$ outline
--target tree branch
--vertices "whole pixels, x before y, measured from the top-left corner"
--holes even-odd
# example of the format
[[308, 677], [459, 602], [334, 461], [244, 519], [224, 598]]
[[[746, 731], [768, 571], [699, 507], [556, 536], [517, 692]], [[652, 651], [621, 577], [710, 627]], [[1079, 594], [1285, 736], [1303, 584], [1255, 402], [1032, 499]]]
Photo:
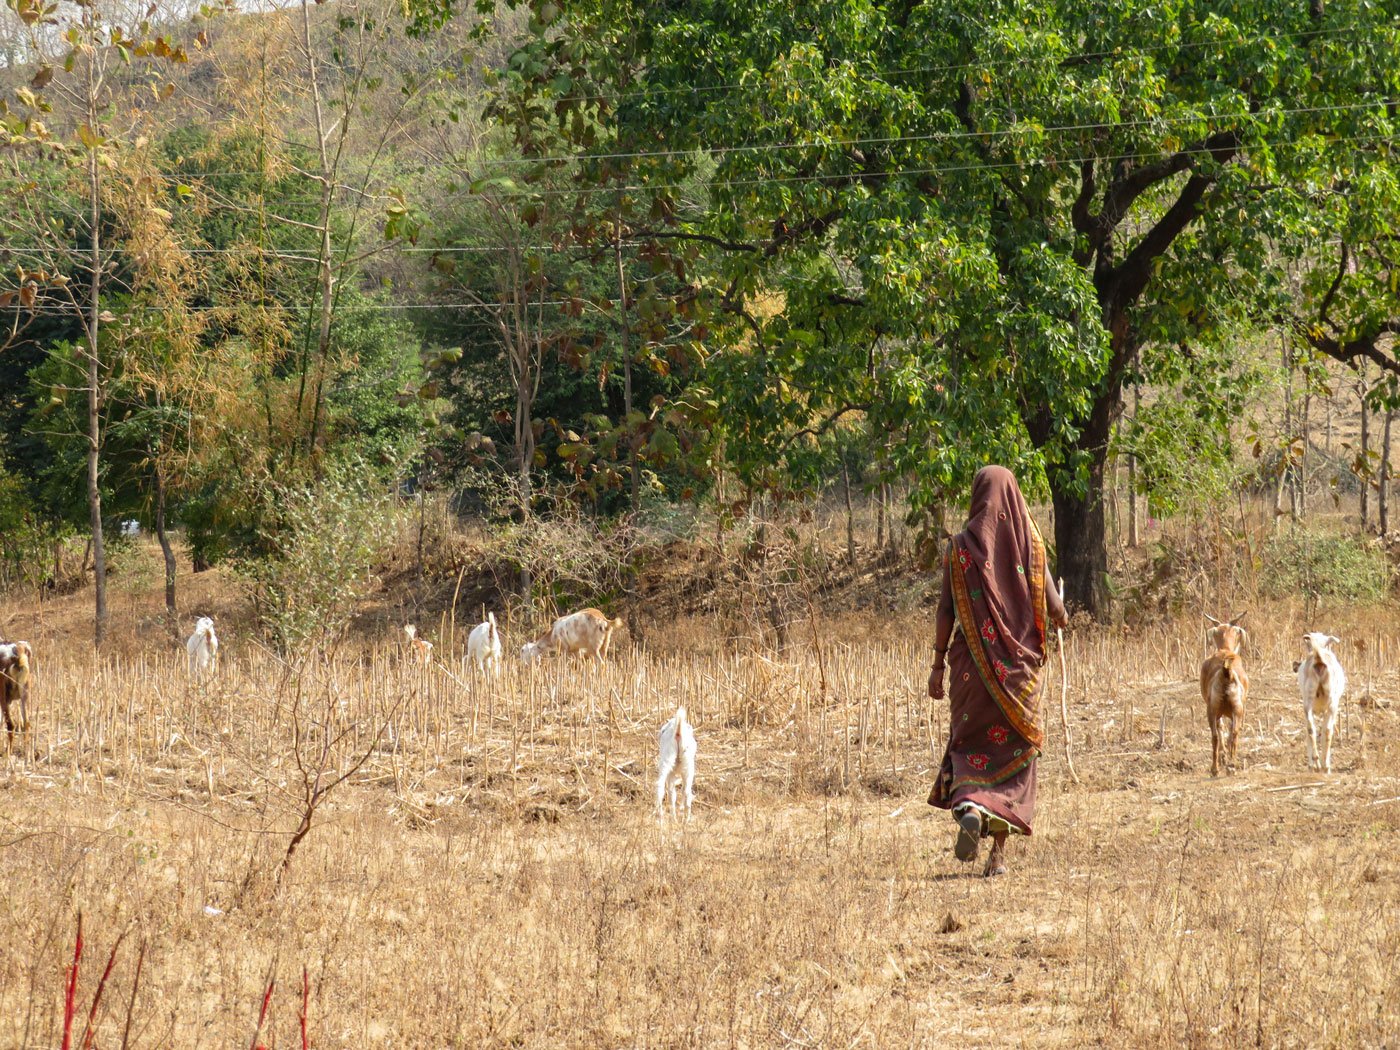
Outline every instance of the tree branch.
[[[1201, 214], [1201, 200], [1216, 180], [1216, 176], [1196, 173], [1191, 176], [1170, 208], [1133, 248], [1120, 264], [1107, 272], [1105, 286], [1100, 290], [1109, 292], [1105, 305], [1121, 309], [1135, 302], [1146, 286], [1151, 275], [1151, 264], [1168, 250], [1176, 237]], [[1234, 156], [1239, 144], [1234, 132], [1211, 137], [1215, 144], [1207, 148], [1218, 165], [1228, 163]], [[1101, 221], [1107, 221], [1109, 210], [1106, 204]]]

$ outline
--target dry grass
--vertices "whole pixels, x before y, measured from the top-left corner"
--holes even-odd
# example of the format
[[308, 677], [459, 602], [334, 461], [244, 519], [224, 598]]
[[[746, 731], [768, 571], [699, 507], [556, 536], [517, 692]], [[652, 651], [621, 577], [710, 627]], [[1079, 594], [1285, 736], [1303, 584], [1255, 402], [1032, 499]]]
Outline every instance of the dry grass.
[[[37, 757], [12, 756], [0, 782], [0, 853], [6, 885], [0, 946], [0, 1046], [57, 1046], [76, 912], [82, 909], [89, 945], [77, 992], [81, 1020], [113, 941], [126, 933], [99, 1015], [97, 1045], [120, 1046], [139, 943], [148, 944], [131, 1026], [133, 1046], [250, 1046], [271, 967], [277, 979], [261, 1038], [269, 1046], [300, 1046], [301, 970], [309, 971], [311, 1041], [329, 1046], [892, 1047], [975, 1041], [1041, 1046], [1385, 1046], [1400, 1040], [1400, 933], [1393, 834], [1400, 819], [1400, 632], [1391, 613], [1329, 615], [1353, 680], [1332, 777], [1309, 773], [1290, 667], [1304, 624], [1284, 608], [1255, 612], [1243, 773], [1211, 780], [1208, 736], [1194, 681], [1202, 646], [1196, 622], [1129, 635], [1076, 633], [1070, 643], [1072, 727], [1082, 785], [1069, 784], [1053, 716], [1035, 839], [1013, 843], [1012, 876], [987, 883], [951, 858], [952, 821], [923, 803], [947, 714], [923, 695], [928, 646], [889, 630], [775, 661], [754, 656], [624, 653], [600, 675], [556, 661], [531, 678], [514, 668], [494, 687], [406, 667], [394, 652], [346, 653], [294, 674], [250, 643], [227, 637], [222, 673], [207, 687], [190, 686], [174, 648], [98, 662], [39, 645]], [[655, 728], [684, 701], [701, 740], [696, 815], [689, 827], [659, 830], [651, 811]], [[301, 814], [299, 757], [312, 762], [329, 738], [328, 774], [370, 758], [326, 800], [279, 890], [275, 872]]]

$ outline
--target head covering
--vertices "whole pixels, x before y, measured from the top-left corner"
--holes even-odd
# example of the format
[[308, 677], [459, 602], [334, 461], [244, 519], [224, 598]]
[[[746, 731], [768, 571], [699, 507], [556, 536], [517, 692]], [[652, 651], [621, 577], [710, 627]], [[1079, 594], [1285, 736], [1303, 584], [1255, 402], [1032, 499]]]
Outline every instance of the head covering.
[[1040, 714], [1041, 671], [1046, 655], [1045, 547], [1013, 475], [1003, 466], [986, 466], [974, 478], [969, 517], [964, 529], [953, 538], [949, 547], [949, 572], [957, 617], [982, 681], [1016, 731], [1037, 750], [1043, 741]]

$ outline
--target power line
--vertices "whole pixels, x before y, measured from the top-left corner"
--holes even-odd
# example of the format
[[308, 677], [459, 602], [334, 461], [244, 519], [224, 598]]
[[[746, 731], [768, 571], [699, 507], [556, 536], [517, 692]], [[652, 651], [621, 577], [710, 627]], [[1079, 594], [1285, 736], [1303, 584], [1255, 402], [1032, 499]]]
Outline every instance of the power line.
[[[537, 157], [501, 158], [494, 163], [527, 166], [626, 159], [666, 159], [695, 156], [723, 156], [748, 152], [763, 153], [784, 150], [821, 149], [895, 145], [911, 142], [931, 142], [986, 141], [1026, 134], [1046, 135], [1123, 130], [1216, 121], [1253, 120], [1312, 114], [1355, 112], [1391, 108], [1396, 100], [1379, 99], [1371, 102], [1215, 113], [1196, 113], [1162, 117], [1055, 125], [1038, 125], [1028, 122], [1000, 129], [943, 131], [891, 136], [877, 136], [796, 142], [754, 143], [725, 146], [697, 146], [684, 149], [598, 153], [560, 154]], [[255, 173], [231, 171], [230, 172], [170, 173], [167, 178], [207, 178]], [[283, 201], [317, 201], [322, 198], [318, 195], [279, 195], [272, 199]], [[362, 196], [364, 191], [352, 190]]]
[[[696, 189], [709, 190], [748, 186], [805, 182], [850, 182], [915, 175], [955, 174], [976, 171], [999, 171], [1050, 164], [1071, 166], [1087, 162], [1110, 163], [1151, 160], [1182, 154], [1208, 154], [1208, 150], [1198, 146], [1188, 149], [1141, 150], [1123, 153], [1075, 156], [1038, 155], [1002, 161], [971, 161], [967, 163], [896, 167], [885, 171], [864, 171], [719, 180], [698, 184]], [[611, 187], [544, 188], [506, 192], [501, 195], [514, 198], [527, 197], [587, 196], [598, 193], [612, 194], [634, 192], [685, 189], [689, 183], [640, 184]], [[408, 251], [434, 253], [469, 252], [482, 254], [522, 250], [561, 251], [574, 249], [595, 251], [609, 246], [610, 241], [593, 244], [538, 245], [524, 246], [463, 246], [436, 248], [429, 246], [385, 246], [384, 252]], [[1366, 135], [1328, 137], [1328, 144], [1346, 143], [1354, 145], [1389, 141], [1398, 136], [1378, 132]], [[1292, 135], [1278, 138], [1262, 138], [1252, 143], [1243, 143], [1234, 148], [1240, 153], [1263, 147], [1297, 145], [1302, 141]], [[210, 254], [243, 254], [245, 249], [214, 248], [180, 249]], [[9, 245], [7, 250], [36, 252], [54, 250], [49, 246], [26, 248]], [[1318, 111], [1337, 108], [1372, 108], [1359, 106], [1352, 107], [1312, 107], [1284, 112]], [[651, 240], [624, 241], [625, 248], [650, 245]], [[264, 251], [287, 251], [263, 248]]]
[[[387, 311], [406, 310], [477, 310], [513, 309], [515, 304], [471, 303], [360, 303], [353, 306], [339, 308], [339, 313], [352, 315], [365, 310]], [[154, 306], [136, 305], [122, 308], [124, 313], [138, 312], [163, 315], [178, 313], [213, 312], [232, 312], [240, 310], [243, 306], [192, 305], [171, 309]], [[79, 312], [70, 307], [53, 307], [37, 305], [32, 309], [13, 303], [0, 307], [4, 311], [47, 316], [71, 315]], [[530, 301], [526, 303], [527, 308], [573, 306], [580, 302], [595, 306], [605, 302], [617, 306], [621, 299], [581, 299]], [[251, 312], [298, 313], [308, 312], [321, 308], [319, 303], [300, 305], [279, 304], [259, 304], [250, 308]], [[482, 322], [482, 326], [489, 326], [489, 322]]]
[[[1124, 161], [1143, 161], [1185, 154], [1205, 154], [1210, 152], [1202, 146], [1079, 156], [1033, 156], [999, 162], [980, 161], [963, 164], [892, 168], [886, 171], [858, 171], [828, 174], [776, 176], [710, 181], [693, 186], [703, 191], [755, 185], [842, 181], [857, 182], [869, 179], [897, 177], [907, 175], [933, 175], [985, 170], [990, 171], [1015, 169], [1049, 164], [1078, 165], [1087, 162], [1116, 163]], [[678, 190], [692, 187], [686, 183], [634, 184], [611, 187], [548, 188], [504, 192], [499, 195], [508, 198], [535, 197], [585, 196], [597, 193], [611, 194]], [[1378, 133], [1370, 135], [1328, 137], [1328, 144], [1388, 142], [1400, 135]], [[1252, 143], [1242, 143], [1235, 148], [1239, 153], [1262, 147], [1298, 144], [1298, 139], [1287, 137], [1276, 139], [1260, 139]]]
[[[602, 241], [595, 243], [538, 244], [501, 246], [491, 245], [431, 247], [427, 246], [399, 245], [389, 242], [378, 248], [366, 248], [363, 252], [375, 255], [387, 253], [422, 253], [443, 254], [476, 253], [481, 254], [534, 251], [564, 251], [568, 250], [591, 251], [609, 250], [615, 247], [615, 241]], [[175, 247], [175, 251], [185, 254], [212, 255], [255, 255], [262, 252], [272, 255], [301, 257], [309, 248], [250, 245], [245, 248]], [[27, 246], [0, 244], [0, 252], [28, 253], [32, 254], [55, 250], [52, 245]], [[647, 247], [652, 241], [622, 241], [621, 248]], [[87, 253], [84, 248], [65, 249], [75, 254]], [[111, 249], [114, 253], [126, 250], [119, 245]], [[318, 261], [314, 258], [303, 257], [302, 261]]]
[[[636, 97], [649, 98], [654, 96], [703, 94], [737, 90], [751, 86], [753, 81], [734, 81], [725, 83], [687, 87], [638, 88], [635, 93], [621, 92], [560, 96], [556, 102], [583, 101], [612, 101]], [[1087, 62], [1103, 58], [1195, 50], [1220, 45], [1220, 40], [1201, 40], [1142, 47], [1121, 47], [1067, 54], [1054, 59], [1058, 64]], [[1028, 61], [1024, 55], [976, 62], [875, 70], [862, 74], [867, 79], [957, 72], [1024, 64]], [[1291, 39], [1299, 41], [1374, 29], [1372, 25], [1354, 22], [1344, 25], [1280, 33], [1262, 34], [1235, 42], [1231, 46], [1242, 47], [1272, 41]], [[796, 86], [827, 83], [827, 78], [810, 77], [784, 82]], [[765, 71], [754, 69], [754, 73], [762, 77]], [[840, 67], [831, 67], [832, 72], [839, 71]]]

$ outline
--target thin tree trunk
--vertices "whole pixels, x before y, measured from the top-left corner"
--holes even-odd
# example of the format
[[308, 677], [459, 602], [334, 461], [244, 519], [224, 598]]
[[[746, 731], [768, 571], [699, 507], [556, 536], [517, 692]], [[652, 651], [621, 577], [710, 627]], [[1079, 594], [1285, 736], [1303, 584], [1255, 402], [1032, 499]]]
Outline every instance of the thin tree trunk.
[[[103, 272], [101, 250], [102, 175], [97, 147], [92, 146], [87, 149], [89, 192], [89, 217], [91, 242], [86, 330], [88, 344], [87, 375], [88, 394], [87, 473], [87, 489], [94, 571], [94, 645], [100, 648], [105, 639], [108, 623], [105, 552], [100, 485], [101, 423], [101, 370], [99, 366], [99, 334]], [[94, 56], [88, 56], [88, 127], [98, 128], [98, 86], [95, 82]]]
[[[318, 152], [320, 195], [317, 223], [319, 236], [317, 281], [318, 285], [316, 358], [311, 421], [308, 432], [307, 453], [313, 457], [318, 436], [334, 306], [331, 224], [335, 180], [327, 145], [328, 135], [326, 128], [315, 54], [312, 44], [308, 1], [302, 0], [303, 45], [305, 53]], [[298, 397], [298, 409], [300, 413], [306, 384], [306, 367], [304, 363]], [[349, 115], [342, 112], [340, 120], [349, 120]]]
[[875, 547], [877, 551], [883, 551], [885, 543], [886, 513], [883, 482], [877, 488], [876, 502], [877, 511]]
[[1391, 441], [1392, 423], [1397, 410], [1393, 408], [1387, 408], [1382, 429], [1382, 446], [1379, 468], [1380, 486], [1378, 496], [1378, 508], [1379, 528], [1382, 535], [1388, 535], [1390, 530], [1389, 514], [1391, 487]]
[[854, 518], [850, 479], [846, 454], [843, 448], [841, 459], [844, 498], [846, 510], [846, 535], [847, 559], [850, 564], [855, 565]]
[[1294, 519], [1300, 523], [1305, 521], [1307, 513], [1307, 472], [1310, 447], [1310, 418], [1312, 397], [1310, 393], [1304, 393], [1300, 425], [1301, 445], [1295, 480], [1295, 504]]
[[619, 294], [619, 313], [621, 350], [624, 384], [624, 416], [627, 420], [629, 469], [630, 473], [630, 507], [633, 514], [638, 511], [640, 466], [636, 447], [635, 436], [632, 432], [633, 393], [630, 318], [629, 310], [630, 302], [622, 250], [622, 228], [620, 209], [615, 229], [614, 248]]
[[1370, 497], [1371, 475], [1369, 459], [1370, 440], [1369, 429], [1369, 410], [1367, 394], [1367, 366], [1363, 361], [1358, 385], [1361, 400], [1360, 411], [1360, 422], [1358, 472], [1361, 486], [1360, 501], [1360, 523], [1362, 534], [1368, 532], [1370, 513]]
[[177, 615], [176, 594], [176, 560], [166, 527], [166, 492], [162, 470], [157, 463], [154, 473], [155, 501], [155, 530], [163, 554], [165, 575], [165, 603], [167, 612], [172, 618]]
[[[1139, 505], [1137, 487], [1136, 456], [1130, 453], [1127, 466], [1128, 480], [1128, 548], [1137, 548], [1140, 543]], [[1133, 388], [1133, 412], [1134, 424], [1137, 420], [1140, 406], [1140, 385], [1135, 382]]]
[[1291, 454], [1293, 438], [1292, 427], [1293, 423], [1292, 416], [1292, 367], [1286, 336], [1281, 335], [1281, 363], [1285, 371], [1286, 380], [1285, 391], [1285, 413], [1275, 496], [1274, 525], [1276, 530], [1284, 512], [1284, 494], [1289, 482], [1291, 470]]

